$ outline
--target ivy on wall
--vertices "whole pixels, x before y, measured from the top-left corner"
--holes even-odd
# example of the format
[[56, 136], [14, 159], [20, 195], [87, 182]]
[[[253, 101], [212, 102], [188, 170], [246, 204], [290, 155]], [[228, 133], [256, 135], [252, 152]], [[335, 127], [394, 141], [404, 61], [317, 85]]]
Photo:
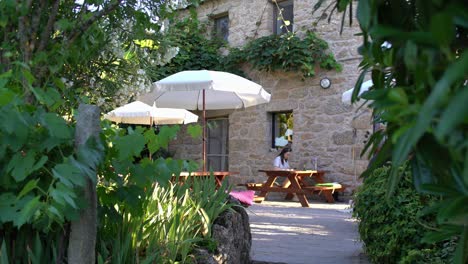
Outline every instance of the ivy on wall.
[[247, 44], [245, 48], [231, 52], [242, 54], [241, 58], [242, 62], [246, 62], [252, 65], [255, 69], [267, 71], [275, 71], [280, 70], [288, 72], [301, 72], [303, 77], [313, 77], [317, 67], [328, 70], [333, 70], [341, 71], [342, 67], [336, 60], [333, 54], [328, 51], [328, 44], [325, 40], [321, 39], [312, 31], [308, 31], [304, 39], [301, 39], [292, 33], [281, 35], [272, 35], [259, 38], [254, 40]]
[[220, 48], [228, 46], [222, 41], [214, 37], [210, 39], [206, 37], [207, 25], [199, 22], [194, 11], [190, 17], [177, 22], [170, 28], [171, 45], [179, 47], [179, 53], [167, 65], [153, 67], [153, 78], [158, 80], [180, 71], [187, 70], [197, 70], [206, 69], [230, 72], [242, 76], [246, 75], [241, 69], [243, 64], [247, 63], [257, 70], [271, 72], [275, 71], [300, 72], [303, 78], [314, 77], [317, 69], [341, 71], [342, 67], [336, 60], [332, 52], [328, 50], [329, 46], [325, 40], [321, 39], [312, 31], [308, 31], [303, 39], [291, 33], [282, 35], [271, 35], [252, 40], [242, 48], [228, 48], [229, 54], [223, 55]]

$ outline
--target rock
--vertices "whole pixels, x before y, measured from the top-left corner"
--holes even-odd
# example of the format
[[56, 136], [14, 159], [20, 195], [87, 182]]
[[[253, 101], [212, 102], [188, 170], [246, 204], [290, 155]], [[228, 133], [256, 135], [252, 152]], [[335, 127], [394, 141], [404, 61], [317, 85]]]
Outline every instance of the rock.
[[238, 203], [232, 208], [234, 209], [223, 212], [215, 221], [212, 228], [212, 237], [217, 243], [217, 251], [214, 255], [203, 249], [199, 249], [195, 250], [196, 263], [210, 264], [214, 263], [221, 264], [251, 264], [250, 252], [252, 240], [248, 215], [243, 207], [239, 206]]

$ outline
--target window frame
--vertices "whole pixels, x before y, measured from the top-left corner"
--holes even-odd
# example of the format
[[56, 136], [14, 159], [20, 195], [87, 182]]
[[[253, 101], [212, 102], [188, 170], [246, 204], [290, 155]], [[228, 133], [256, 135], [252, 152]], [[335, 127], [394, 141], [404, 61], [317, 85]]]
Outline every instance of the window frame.
[[[294, 119], [294, 114], [293, 110], [287, 110], [283, 111], [279, 111], [271, 112], [271, 147], [274, 148], [281, 148], [285, 146], [276, 146], [275, 142], [278, 135], [276, 135], [276, 126], [275, 128], [277, 121], [277, 115], [282, 114], [292, 114], [292, 118]], [[291, 144], [293, 141], [294, 140], [291, 140]]]
[[285, 25], [283, 20], [281, 20], [281, 24], [279, 27], [278, 25], [280, 22], [278, 19], [279, 15], [279, 11], [278, 8], [283, 8], [283, 9], [288, 6], [292, 6], [292, 18], [290, 21], [291, 25], [286, 27], [290, 27], [290, 32], [293, 32], [294, 28], [294, 0], [287, 0], [279, 1], [279, 0], [275, 2], [271, 2], [273, 3], [273, 33], [276, 35], [281, 35], [287, 33], [287, 30], [285, 33], [281, 28], [281, 26]]
[[[229, 37], [230, 21], [229, 16], [229, 12], [223, 12], [218, 14], [209, 16], [210, 18], [213, 22], [213, 36], [221, 40], [228, 42]], [[222, 21], [220, 20], [226, 18], [227, 20], [227, 29], [226, 36], [218, 34], [221, 33], [223, 32], [218, 32], [218, 21]]]

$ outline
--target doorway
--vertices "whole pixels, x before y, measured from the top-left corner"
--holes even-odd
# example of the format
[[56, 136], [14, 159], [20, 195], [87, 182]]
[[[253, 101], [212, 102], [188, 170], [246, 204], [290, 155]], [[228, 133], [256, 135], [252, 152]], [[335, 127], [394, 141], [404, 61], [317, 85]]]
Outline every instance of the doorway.
[[211, 119], [207, 120], [208, 127], [207, 132], [207, 166], [208, 170], [219, 171], [228, 171], [229, 164], [228, 163], [228, 129], [229, 121], [227, 117]]

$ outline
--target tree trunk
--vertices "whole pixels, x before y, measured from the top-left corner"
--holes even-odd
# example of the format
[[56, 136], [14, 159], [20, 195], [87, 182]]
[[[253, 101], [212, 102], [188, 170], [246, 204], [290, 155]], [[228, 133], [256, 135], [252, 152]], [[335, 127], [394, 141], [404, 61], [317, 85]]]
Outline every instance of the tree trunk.
[[[87, 207], [80, 213], [80, 218], [72, 222], [68, 250], [68, 263], [73, 264], [95, 264], [95, 250], [97, 227], [97, 202], [96, 185], [88, 178], [86, 178], [87, 183], [83, 193]], [[86, 143], [89, 137], [99, 137], [100, 125], [100, 111], [99, 107], [91, 105], [79, 104], [75, 138], [76, 141], [75, 148]]]

